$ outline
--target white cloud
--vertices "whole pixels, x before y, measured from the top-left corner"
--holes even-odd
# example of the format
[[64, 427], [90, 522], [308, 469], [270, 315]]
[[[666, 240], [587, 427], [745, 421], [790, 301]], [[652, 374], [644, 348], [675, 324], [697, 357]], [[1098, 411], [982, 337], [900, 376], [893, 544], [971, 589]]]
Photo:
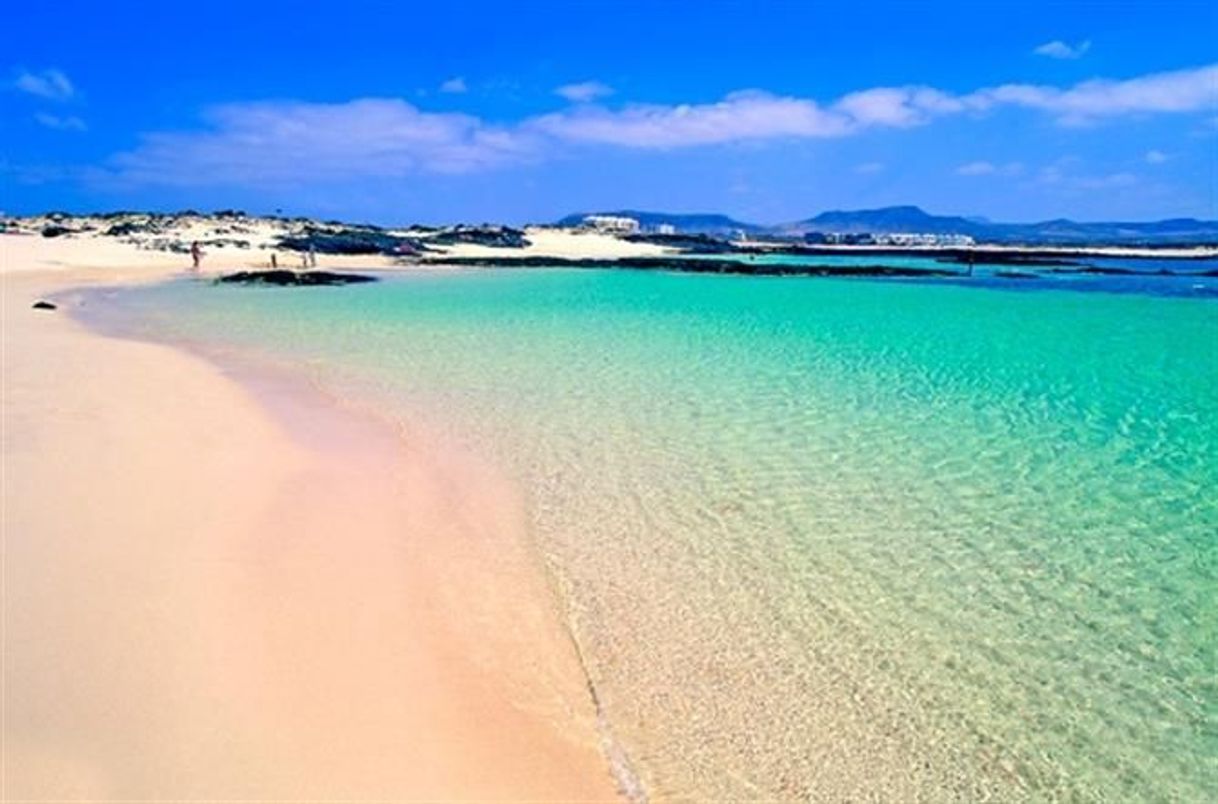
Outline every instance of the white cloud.
[[613, 94], [614, 90], [606, 84], [596, 81], [587, 81], [578, 83], [566, 84], [555, 89], [555, 94], [575, 103], [587, 103], [602, 97], [606, 97]]
[[1151, 149], [1144, 154], [1145, 161], [1150, 164], [1161, 164], [1169, 160], [1169, 156], [1162, 151], [1155, 149]]
[[[873, 88], [852, 93], [823, 105], [812, 99], [749, 91], [732, 93], [717, 102], [678, 105], [630, 104], [615, 108], [586, 104], [500, 126], [470, 115], [425, 112], [399, 99], [363, 99], [331, 104], [291, 102], [239, 103], [213, 108], [205, 117], [205, 125], [191, 131], [149, 133], [137, 149], [115, 157], [111, 164], [118, 177], [136, 181], [183, 183], [231, 183], [332, 181], [357, 176], [398, 176], [421, 172], [460, 173], [537, 160], [568, 147], [595, 145], [637, 149], [671, 149], [781, 140], [839, 138], [877, 129], [905, 129], [952, 115], [977, 115], [1007, 107], [1040, 111], [1072, 124], [1136, 115], [1197, 112], [1211, 116], [1218, 107], [1218, 65], [1120, 80], [1092, 80], [1067, 88], [1013, 83], [958, 95], [923, 86]], [[1019, 163], [974, 162], [956, 169], [962, 175], [1019, 175], [1024, 169]]]
[[439, 89], [440, 92], [452, 94], [460, 94], [465, 93], [469, 90], [463, 77], [453, 77], [441, 83]]
[[672, 148], [784, 137], [811, 138], [841, 136], [848, 132], [848, 121], [841, 116], [821, 109], [814, 101], [776, 96], [758, 92], [732, 93], [717, 103], [690, 105], [630, 105], [619, 111], [590, 107], [539, 117], [527, 122], [526, 126], [553, 138], [570, 142], [614, 145], [639, 148]]
[[960, 101], [938, 90], [926, 87], [883, 87], [848, 94], [833, 104], [833, 110], [845, 116], [854, 128], [870, 126], [908, 127], [925, 123], [934, 115], [958, 112], [964, 108]]
[[904, 128], [926, 124], [936, 118], [966, 112], [981, 113], [1005, 107], [1027, 108], [1053, 114], [1064, 124], [1078, 124], [1132, 114], [1199, 112], [1218, 108], [1218, 64], [1206, 67], [1154, 74], [1121, 81], [1092, 80], [1064, 89], [1046, 85], [1008, 84], [959, 95], [924, 86], [882, 87], [850, 93], [825, 107], [810, 99], [750, 91], [734, 93], [715, 103], [671, 105], [628, 105], [620, 109], [582, 108], [544, 116], [525, 123], [558, 139], [642, 148], [670, 148], [763, 139], [843, 137], [870, 128]]
[[62, 71], [55, 69], [48, 69], [39, 72], [21, 71], [13, 82], [13, 86], [20, 91], [49, 100], [64, 101], [71, 99], [75, 94], [75, 88], [69, 79]]
[[116, 178], [129, 181], [187, 185], [327, 182], [362, 177], [400, 176], [423, 172], [460, 173], [531, 159], [531, 146], [523, 135], [460, 113], [426, 113], [398, 99], [365, 99], [335, 104], [280, 102], [232, 104], [215, 108], [206, 115], [211, 127], [202, 131], [159, 133], [148, 135], [136, 150], [116, 156], [111, 164]]
[[1197, 112], [1218, 109], [1218, 64], [1206, 67], [1159, 73], [1121, 81], [1103, 80], [1086, 81], [1065, 90], [1041, 85], [1011, 84], [979, 90], [961, 99], [968, 107], [982, 109], [1005, 105], [1037, 109], [1056, 114], [1061, 122], [1069, 124], [1087, 123], [1101, 118], [1132, 114]]
[[1072, 45], [1060, 40], [1055, 40], [1042, 44], [1034, 49], [1034, 54], [1056, 59], [1065, 59], [1069, 60], [1082, 58], [1090, 49], [1091, 40], [1084, 40]]
[[45, 113], [38, 113], [33, 116], [37, 122], [45, 127], [57, 130], [70, 131], [85, 131], [87, 127], [83, 120], [75, 116], [58, 116]]
[[864, 175], [873, 175], [881, 172], [885, 169], [885, 165], [883, 163], [873, 161], [860, 164], [855, 167], [855, 172]]

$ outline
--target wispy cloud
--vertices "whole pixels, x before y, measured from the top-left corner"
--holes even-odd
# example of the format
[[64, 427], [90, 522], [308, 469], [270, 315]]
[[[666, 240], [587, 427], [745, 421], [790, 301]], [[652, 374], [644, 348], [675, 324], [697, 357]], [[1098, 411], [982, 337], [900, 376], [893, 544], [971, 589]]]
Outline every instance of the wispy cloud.
[[19, 72], [12, 85], [18, 90], [47, 100], [62, 101], [70, 100], [76, 93], [75, 87], [66, 75], [58, 69], [48, 69], [34, 72], [24, 70]]
[[1055, 40], [1040, 45], [1033, 50], [1034, 54], [1056, 59], [1072, 60], [1081, 58], [1091, 49], [1091, 40], [1083, 40], [1073, 45], [1060, 40]]
[[586, 103], [604, 97], [612, 95], [614, 91], [610, 86], [598, 81], [587, 81], [583, 82], [567, 84], [554, 89], [554, 93], [574, 103]]
[[1006, 84], [957, 95], [926, 86], [878, 87], [848, 94], [826, 106], [810, 99], [750, 91], [734, 93], [715, 103], [671, 105], [628, 105], [619, 109], [579, 108], [540, 117], [525, 124], [561, 140], [645, 148], [669, 148], [765, 139], [843, 137], [873, 128], [907, 128], [926, 124], [937, 118], [963, 113], [980, 114], [1009, 106], [1052, 113], [1062, 124], [1075, 125], [1134, 114], [1199, 112], [1218, 108], [1218, 64], [1200, 68], [1153, 74], [1126, 80], [1091, 80], [1067, 88], [1030, 84]]
[[931, 87], [912, 86], [908, 87], [884, 87], [855, 92], [844, 96], [831, 107], [831, 111], [843, 118], [851, 129], [879, 126], [903, 128], [924, 124], [934, 116], [962, 111], [966, 107], [962, 101]]
[[1091, 122], [1104, 118], [1135, 114], [1195, 112], [1218, 109], [1218, 64], [1205, 67], [1152, 74], [1127, 80], [1093, 80], [1080, 83], [1068, 89], [1060, 89], [1044, 85], [1009, 84], [977, 91], [962, 100], [972, 108], [987, 109], [999, 106], [1013, 106], [1042, 110], [1056, 115], [1061, 123], [1074, 124]]
[[458, 76], [446, 80], [440, 84], [439, 91], [443, 93], [454, 94], [462, 94], [468, 92], [468, 87], [463, 77]]
[[885, 165], [880, 162], [873, 161], [863, 163], [858, 165], [854, 168], [855, 172], [864, 175], [872, 175], [880, 173], [884, 171]]
[[1009, 176], [1016, 176], [1021, 174], [1025, 168], [1021, 162], [1010, 162], [1000, 165], [983, 160], [964, 163], [955, 169], [956, 175], [971, 177], [996, 175]]
[[42, 112], [34, 114], [34, 118], [37, 122], [45, 127], [57, 130], [66, 131], [85, 131], [87, 127], [83, 120], [75, 116], [58, 116]]
[[975, 161], [959, 166], [956, 170], [956, 174], [964, 176], [980, 176], [993, 174], [997, 168], [991, 163], [987, 161]]
[[1155, 149], [1151, 149], [1146, 152], [1144, 156], [1145, 161], [1149, 164], [1157, 165], [1167, 162], [1170, 157], [1162, 151]]
[[[657, 150], [754, 142], [843, 138], [871, 130], [897, 130], [926, 125], [946, 116], [979, 116], [1008, 107], [1050, 114], [1062, 123], [1075, 124], [1152, 114], [1201, 113], [1211, 117], [1218, 106], [1218, 65], [1119, 80], [1092, 80], [1066, 88], [1028, 84], [1008, 84], [957, 95], [927, 86], [881, 87], [853, 92], [824, 104], [812, 99], [749, 91], [733, 93], [716, 102], [678, 105], [628, 104], [615, 108], [582, 103], [562, 111], [497, 125], [471, 115], [426, 112], [400, 99], [363, 99], [331, 104], [291, 102], [242, 103], [219, 106], [207, 112], [201, 129], [148, 134], [138, 148], [115, 157], [109, 165], [115, 176], [131, 181], [185, 184], [330, 181], [359, 176], [395, 176], [416, 173], [461, 173], [538, 160], [582, 145]], [[960, 175], [1018, 175], [1023, 165], [977, 162], [959, 167]]]
[[1096, 175], [1078, 172], [1077, 168], [1081, 166], [1081, 160], [1075, 157], [1067, 156], [1056, 160], [1038, 171], [1034, 178], [1036, 184], [1065, 191], [1112, 191], [1131, 188], [1141, 183], [1140, 177], [1127, 171], [1122, 171]]
[[613, 145], [637, 148], [668, 148], [718, 144], [756, 139], [840, 136], [848, 132], [841, 117], [824, 111], [813, 101], [754, 92], [735, 93], [716, 103], [691, 105], [630, 105], [618, 111], [589, 107], [539, 117], [526, 122], [525, 126], [550, 137], [569, 142]]
[[335, 105], [287, 102], [233, 104], [214, 108], [207, 114], [208, 128], [202, 131], [157, 133], [146, 136], [138, 148], [113, 158], [111, 177], [123, 181], [186, 185], [217, 184], [302, 184], [365, 177], [399, 176], [422, 172], [459, 173], [489, 168], [531, 158], [530, 144], [516, 132], [487, 124], [476, 117], [453, 113], [426, 113], [398, 99], [364, 99]]

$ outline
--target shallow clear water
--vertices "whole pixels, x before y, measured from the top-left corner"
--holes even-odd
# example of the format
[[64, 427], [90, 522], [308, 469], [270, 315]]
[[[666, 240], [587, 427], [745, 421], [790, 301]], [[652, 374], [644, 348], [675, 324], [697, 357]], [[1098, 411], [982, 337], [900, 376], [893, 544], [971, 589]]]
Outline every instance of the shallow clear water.
[[185, 283], [135, 290], [109, 301], [153, 337], [184, 338], [293, 359], [332, 388], [367, 399], [405, 421], [426, 418], [497, 458], [528, 493], [536, 533], [611, 732], [652, 794], [704, 798], [1211, 799], [1218, 786], [1218, 496], [1218, 302], [1137, 294], [1006, 291], [938, 283], [684, 275], [619, 271], [501, 271], [416, 274], [366, 287], [266, 291]]

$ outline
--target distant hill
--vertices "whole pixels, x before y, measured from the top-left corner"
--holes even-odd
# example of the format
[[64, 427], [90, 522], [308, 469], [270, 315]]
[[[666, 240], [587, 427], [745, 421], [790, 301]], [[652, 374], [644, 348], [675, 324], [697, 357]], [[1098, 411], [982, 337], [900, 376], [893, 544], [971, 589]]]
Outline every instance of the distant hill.
[[1194, 219], [1173, 219], [1154, 222], [1111, 222], [1081, 223], [1064, 219], [1032, 224], [991, 224], [988, 231], [984, 230], [976, 239], [983, 240], [1058, 243], [1218, 243], [1218, 221], [1205, 221]]
[[826, 211], [807, 219], [772, 227], [742, 222], [720, 214], [675, 214], [626, 210], [569, 215], [557, 223], [567, 226], [578, 225], [587, 214], [603, 214], [636, 218], [646, 230], [668, 223], [681, 233], [692, 234], [730, 235], [742, 231], [750, 234], [800, 238], [809, 233], [868, 234], [916, 233], [968, 235], [980, 242], [1077, 245], [1082, 244], [1140, 244], [1157, 245], [1218, 243], [1218, 222], [1184, 218], [1147, 222], [1079, 222], [1061, 219], [1032, 223], [1003, 223], [976, 216], [948, 216], [929, 213], [916, 206], [895, 206], [875, 209]]
[[776, 231], [786, 234], [801, 235], [812, 232], [850, 234], [909, 233], [946, 234], [970, 234], [992, 225], [964, 217], [932, 215], [915, 206], [896, 206], [878, 209], [851, 211], [828, 211], [811, 218], [791, 224], [774, 227]]
[[771, 230], [780, 234], [801, 236], [810, 232], [861, 234], [901, 233], [964, 234], [984, 242], [1016, 242], [1041, 244], [1170, 243], [1218, 242], [1218, 221], [1204, 221], [1193, 219], [1172, 219], [1154, 222], [1077, 222], [1065, 219], [1023, 224], [993, 222], [979, 217], [944, 216], [928, 213], [916, 206], [897, 206], [868, 210], [826, 212], [802, 221], [775, 227]]
[[616, 210], [569, 214], [556, 223], [561, 226], [577, 226], [589, 215], [606, 215], [635, 218], [644, 229], [652, 229], [663, 224], [673, 225], [680, 233], [691, 234], [731, 235], [741, 231], [750, 232], [765, 232], [766, 227], [739, 221], [722, 214], [677, 214], [630, 210]]

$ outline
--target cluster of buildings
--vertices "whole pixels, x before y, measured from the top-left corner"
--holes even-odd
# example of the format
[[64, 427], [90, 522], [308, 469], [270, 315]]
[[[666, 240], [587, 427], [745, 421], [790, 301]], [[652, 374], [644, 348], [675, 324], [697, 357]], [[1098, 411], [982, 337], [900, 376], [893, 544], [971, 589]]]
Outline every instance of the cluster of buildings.
[[804, 241], [809, 244], [853, 245], [868, 246], [897, 246], [901, 247], [918, 246], [973, 246], [976, 240], [971, 236], [960, 234], [900, 233], [832, 233], [812, 232], [804, 235]]
[[[837, 245], [895, 247], [966, 247], [975, 245], [975, 239], [968, 235], [953, 233], [870, 233], [808, 232], [802, 237], [805, 243], [811, 245]], [[677, 235], [677, 228], [669, 223], [646, 225], [636, 217], [622, 215], [590, 214], [580, 219], [579, 228], [611, 235], [635, 235], [642, 234]], [[742, 230], [735, 233], [734, 241], [744, 241], [750, 239], [747, 233]]]
[[[637, 234], [642, 233], [644, 229], [639, 220], [631, 217], [606, 215], [587, 215], [581, 222], [582, 226], [599, 232], [611, 234]], [[661, 223], [649, 228], [649, 233], [664, 235], [676, 234], [676, 227], [671, 224]]]

